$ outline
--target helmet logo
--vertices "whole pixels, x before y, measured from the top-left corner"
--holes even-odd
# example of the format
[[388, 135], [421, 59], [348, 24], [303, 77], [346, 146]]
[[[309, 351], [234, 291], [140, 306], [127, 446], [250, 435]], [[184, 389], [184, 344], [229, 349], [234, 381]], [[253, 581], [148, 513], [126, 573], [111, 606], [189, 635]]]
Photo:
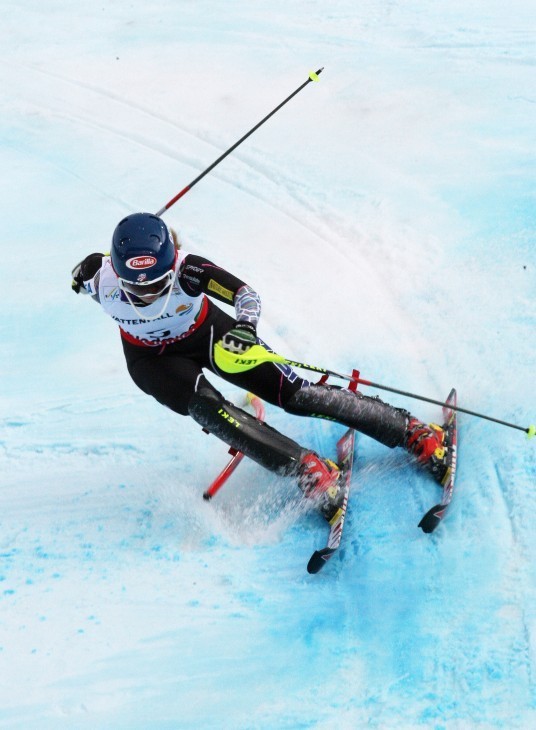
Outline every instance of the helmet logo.
[[136, 270], [143, 269], [151, 268], [157, 263], [157, 259], [154, 256], [146, 255], [144, 256], [139, 256], [128, 259], [125, 263], [128, 268]]

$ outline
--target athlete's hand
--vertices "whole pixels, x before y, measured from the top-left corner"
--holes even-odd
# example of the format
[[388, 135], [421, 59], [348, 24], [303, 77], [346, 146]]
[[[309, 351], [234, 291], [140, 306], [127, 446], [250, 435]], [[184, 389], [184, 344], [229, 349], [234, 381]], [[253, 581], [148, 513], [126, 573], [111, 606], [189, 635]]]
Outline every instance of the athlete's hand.
[[232, 329], [223, 336], [220, 342], [221, 346], [226, 350], [235, 354], [242, 355], [246, 353], [251, 347], [257, 343], [256, 328], [251, 322], [235, 322], [235, 324]]
[[87, 293], [83, 285], [83, 276], [81, 272], [81, 262], [75, 266], [72, 272], [72, 276], [73, 278], [71, 286], [72, 290], [76, 293]]

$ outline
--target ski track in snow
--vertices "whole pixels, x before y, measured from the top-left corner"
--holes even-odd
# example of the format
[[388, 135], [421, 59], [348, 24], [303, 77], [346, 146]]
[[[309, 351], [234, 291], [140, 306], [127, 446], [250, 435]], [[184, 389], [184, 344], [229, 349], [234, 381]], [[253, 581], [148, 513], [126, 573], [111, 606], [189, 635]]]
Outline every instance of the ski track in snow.
[[[509, 9], [483, 2], [430, 9], [395, 2], [263, 4], [162, 3], [157, 11], [136, 2], [75, 9], [58, 0], [51, 15], [29, 0], [6, 13], [0, 88], [4, 160], [0, 204], [7, 227], [4, 240], [0, 439], [0, 729], [77, 729], [352, 730], [363, 727], [398, 730], [528, 730], [536, 725], [535, 451], [520, 433], [461, 415], [458, 489], [445, 523], [430, 537], [416, 527], [440, 492], [405, 456], [360, 437], [342, 550], [317, 577], [306, 575], [307, 559], [325, 540], [326, 526], [297, 496], [295, 486], [244, 462], [211, 504], [201, 494], [228, 458], [225, 446], [145, 397], [128, 379], [115, 327], [88, 301], [69, 292], [69, 270], [85, 253], [106, 248], [114, 225], [127, 211], [159, 208], [303, 80], [309, 68], [327, 65], [319, 84], [311, 84], [166, 214], [188, 249], [204, 253], [259, 287], [263, 300], [262, 337], [284, 354], [346, 372], [359, 366], [364, 377], [440, 398], [455, 384], [463, 405], [525, 425], [534, 420], [534, 92], [534, 24], [530, 4], [521, 0]], [[268, 422], [331, 458], [341, 427], [304, 420], [267, 407]], [[437, 408], [392, 397], [394, 403], [436, 420]], [[239, 404], [244, 395], [217, 382]]]

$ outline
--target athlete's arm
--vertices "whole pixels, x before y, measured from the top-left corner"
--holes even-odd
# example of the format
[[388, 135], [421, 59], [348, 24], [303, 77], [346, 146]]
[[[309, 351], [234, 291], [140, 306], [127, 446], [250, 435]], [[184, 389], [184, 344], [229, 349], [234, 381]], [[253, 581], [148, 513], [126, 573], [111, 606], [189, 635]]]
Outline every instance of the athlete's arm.
[[73, 277], [72, 288], [75, 293], [80, 293], [89, 294], [98, 302], [98, 287], [101, 267], [103, 262], [104, 254], [100, 253], [92, 253], [74, 267], [72, 274]]
[[204, 293], [215, 299], [235, 307], [236, 318], [237, 322], [247, 322], [256, 327], [261, 313], [261, 304], [259, 295], [248, 285], [242, 280], [203, 257], [188, 253], [181, 264], [178, 274], [178, 278], [181, 288], [187, 293], [194, 296]]

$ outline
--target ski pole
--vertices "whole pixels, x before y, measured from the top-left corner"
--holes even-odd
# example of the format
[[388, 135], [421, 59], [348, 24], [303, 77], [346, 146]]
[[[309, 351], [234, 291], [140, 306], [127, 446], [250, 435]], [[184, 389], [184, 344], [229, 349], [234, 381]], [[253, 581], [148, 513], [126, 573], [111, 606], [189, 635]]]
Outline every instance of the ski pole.
[[268, 350], [263, 345], [255, 345], [249, 349], [245, 355], [239, 355], [226, 350], [218, 342], [214, 347], [214, 357], [216, 365], [226, 373], [237, 373], [246, 371], [266, 362], [285, 364], [297, 368], [311, 371], [387, 391], [407, 397], [436, 405], [449, 407], [457, 411], [482, 419], [525, 432], [530, 439], [536, 435], [536, 424], [525, 427], [502, 420], [458, 406], [453, 406], [440, 401], [363, 379], [359, 376], [342, 374], [335, 371], [289, 359]]
[[323, 69], [323, 67], [314, 72], [310, 72], [307, 80], [267, 115], [243, 136], [193, 180], [186, 186], [155, 214], [159, 217], [192, 188], [196, 184], [252, 134], [263, 124], [295, 96], [306, 86], [313, 81], [318, 81], [318, 78]]

